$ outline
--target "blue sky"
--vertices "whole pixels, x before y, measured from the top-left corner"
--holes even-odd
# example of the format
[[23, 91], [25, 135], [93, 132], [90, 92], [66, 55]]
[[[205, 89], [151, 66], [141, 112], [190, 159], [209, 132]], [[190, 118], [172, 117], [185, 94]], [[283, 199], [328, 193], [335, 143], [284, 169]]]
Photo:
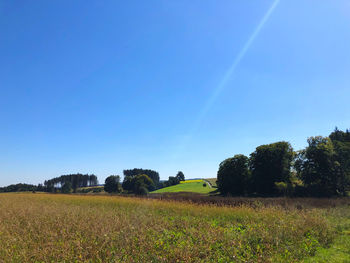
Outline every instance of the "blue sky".
[[308, 136], [327, 135], [337, 126], [341, 129], [350, 128], [349, 100], [350, 96], [350, 2], [346, 0], [304, 0], [214, 1], [204, 0], [152, 1], [0, 1], [0, 185], [22, 182], [37, 184], [49, 178], [76, 172], [96, 174], [102, 183], [109, 174], [122, 174], [123, 168], [147, 168], [159, 171], [162, 180], [182, 169], [187, 178], [204, 177], [215, 177], [220, 161], [237, 153], [249, 154], [259, 145], [282, 140], [289, 141], [296, 150], [304, 148]]

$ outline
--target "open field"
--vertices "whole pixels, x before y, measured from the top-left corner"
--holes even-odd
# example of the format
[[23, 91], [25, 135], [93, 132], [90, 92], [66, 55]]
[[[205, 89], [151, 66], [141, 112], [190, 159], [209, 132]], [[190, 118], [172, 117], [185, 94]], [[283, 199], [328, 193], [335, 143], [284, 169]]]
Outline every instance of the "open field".
[[[301, 262], [306, 259], [310, 262], [345, 262], [349, 257], [349, 248], [350, 210], [347, 201], [325, 202], [324, 208], [312, 208], [311, 201], [304, 201], [305, 205], [310, 204], [309, 208], [294, 208], [291, 201], [289, 206], [267, 206], [262, 204], [253, 206], [243, 205], [236, 207], [220, 207], [213, 205], [198, 205], [182, 202], [109, 196], [91, 196], [48, 194], [0, 194], [0, 262], [233, 262]], [[315, 203], [323, 202], [316, 199]]]
[[163, 188], [152, 192], [153, 193], [164, 193], [183, 192], [191, 192], [196, 193], [207, 194], [215, 190], [208, 185], [205, 187], [202, 185], [207, 182], [200, 180], [187, 180], [185, 181], [181, 181], [180, 184]]

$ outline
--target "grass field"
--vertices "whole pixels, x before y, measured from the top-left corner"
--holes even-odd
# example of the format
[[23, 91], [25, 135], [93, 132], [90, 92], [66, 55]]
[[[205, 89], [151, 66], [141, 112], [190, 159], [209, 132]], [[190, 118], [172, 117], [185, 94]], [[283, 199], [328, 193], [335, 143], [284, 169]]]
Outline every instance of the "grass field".
[[184, 192], [191, 192], [196, 193], [207, 194], [215, 190], [208, 185], [205, 188], [202, 184], [207, 183], [202, 180], [188, 180], [184, 181], [181, 181], [180, 184], [168, 187], [163, 188], [152, 192], [153, 193], [165, 193]]
[[217, 182], [216, 184], [217, 178], [205, 178], [204, 180], [208, 181], [212, 186], [213, 187], [217, 187]]
[[304, 262], [349, 262], [349, 228], [350, 208], [346, 206], [327, 208], [317, 208], [299, 209], [291, 207], [242, 206], [236, 207], [218, 207], [214, 205], [199, 205], [183, 202], [154, 200], [125, 197], [69, 195], [51, 194], [0, 194], [0, 262], [7, 262]]

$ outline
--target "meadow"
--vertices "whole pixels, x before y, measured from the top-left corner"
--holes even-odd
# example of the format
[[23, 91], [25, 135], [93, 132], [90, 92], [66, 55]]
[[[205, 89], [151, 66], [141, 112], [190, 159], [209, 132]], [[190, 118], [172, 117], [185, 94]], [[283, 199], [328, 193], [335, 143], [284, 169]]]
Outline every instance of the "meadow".
[[350, 210], [347, 201], [326, 203], [314, 208], [311, 201], [308, 207], [294, 206], [291, 200], [287, 206], [269, 205], [256, 201], [255, 205], [223, 206], [142, 198], [114, 196], [69, 195], [33, 193], [9, 193], [0, 195], [0, 262], [305, 262], [338, 262], [329, 260], [329, 256], [340, 262], [349, 259], [349, 248]]
[[[208, 194], [216, 189], [211, 188], [209, 184], [203, 180], [199, 179], [197, 180], [192, 180], [180, 181], [180, 183], [179, 184], [163, 188], [157, 190], [152, 192], [153, 193], [167, 193], [186, 192]], [[203, 184], [207, 184], [204, 188]]]

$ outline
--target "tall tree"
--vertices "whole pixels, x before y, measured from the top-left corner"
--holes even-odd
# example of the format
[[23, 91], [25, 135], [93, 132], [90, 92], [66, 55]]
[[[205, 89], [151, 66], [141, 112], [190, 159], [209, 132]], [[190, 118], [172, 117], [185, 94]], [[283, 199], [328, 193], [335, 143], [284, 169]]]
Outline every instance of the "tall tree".
[[240, 196], [245, 194], [248, 190], [249, 174], [249, 158], [243, 155], [236, 155], [232, 158], [229, 158], [220, 163], [220, 164], [217, 176], [217, 183], [219, 191], [223, 194], [226, 195]]
[[298, 153], [295, 163], [295, 167], [299, 176], [307, 188], [310, 195], [317, 196], [330, 196], [344, 194], [349, 184], [346, 180], [346, 175], [341, 165], [338, 160], [338, 157], [331, 139], [327, 137], [317, 136], [308, 138], [308, 147]]
[[255, 190], [258, 195], [268, 196], [277, 194], [277, 190], [275, 184], [277, 182], [281, 182], [290, 183], [291, 166], [294, 156], [294, 152], [292, 146], [287, 142], [282, 141], [274, 143], [257, 147], [255, 151], [250, 156], [250, 167], [252, 174], [252, 178]]

